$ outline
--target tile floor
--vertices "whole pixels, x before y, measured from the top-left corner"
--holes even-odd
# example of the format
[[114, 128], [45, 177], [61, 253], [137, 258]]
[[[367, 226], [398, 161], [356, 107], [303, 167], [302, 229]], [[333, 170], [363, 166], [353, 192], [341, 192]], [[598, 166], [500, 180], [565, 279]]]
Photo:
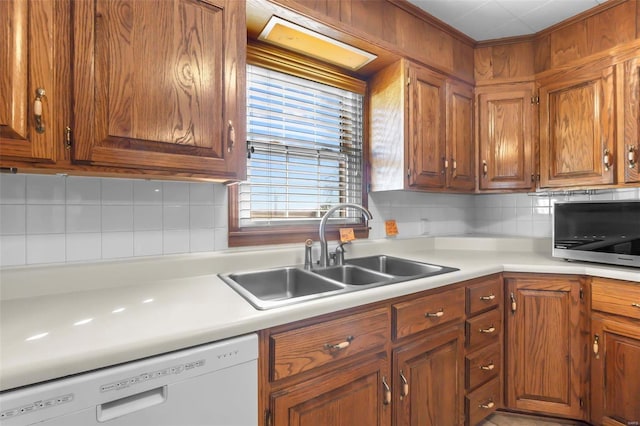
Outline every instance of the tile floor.
[[478, 426], [578, 426], [585, 425], [584, 423], [561, 419], [556, 419], [508, 413], [495, 413]]

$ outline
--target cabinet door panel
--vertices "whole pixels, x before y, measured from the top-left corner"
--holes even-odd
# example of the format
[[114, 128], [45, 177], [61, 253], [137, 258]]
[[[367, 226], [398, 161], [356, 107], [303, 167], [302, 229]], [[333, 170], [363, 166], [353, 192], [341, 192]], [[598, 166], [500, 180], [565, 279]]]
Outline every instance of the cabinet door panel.
[[480, 180], [479, 185], [480, 189], [530, 189], [534, 186], [532, 180], [533, 170], [533, 115], [536, 107], [530, 103], [533, 92], [533, 84], [520, 85], [491, 89], [496, 91], [479, 95], [479, 124]]
[[471, 87], [460, 84], [452, 84], [448, 85], [449, 93], [449, 111], [447, 127], [448, 165], [447, 184], [449, 188], [471, 191], [475, 188], [475, 148], [473, 136], [474, 131], [473, 124], [473, 91]]
[[585, 76], [569, 77], [564, 80], [541, 87], [540, 91], [541, 113], [541, 132], [540, 136], [541, 152], [541, 186], [548, 187], [614, 183], [613, 165], [606, 167], [604, 157], [608, 151], [610, 165], [614, 162], [616, 149], [615, 128], [615, 107], [614, 103], [615, 93], [613, 67], [609, 67], [601, 72]]
[[232, 145], [235, 140], [243, 140], [243, 125], [232, 111], [243, 105], [236, 105], [236, 98], [244, 98], [243, 60], [237, 52], [243, 42], [237, 40], [238, 22], [244, 22], [241, 2], [222, 0], [198, 1], [183, 0], [112, 1], [74, 3], [75, 41], [74, 45], [75, 137], [74, 160], [99, 164], [204, 173], [209, 175], [233, 177], [236, 172], [236, 157], [242, 157]]
[[409, 96], [409, 142], [408, 163], [410, 167], [409, 180], [409, 185], [415, 187], [442, 188], [445, 184], [445, 163], [446, 159], [445, 146], [445, 110], [446, 106], [445, 77], [412, 64], [409, 68], [410, 89]]
[[640, 420], [640, 325], [636, 322], [616, 320], [601, 316], [595, 316], [592, 320], [592, 328], [593, 338], [598, 340], [598, 353], [592, 356], [592, 403], [591, 418], [596, 424], [619, 425], [637, 424]]
[[[458, 327], [439, 334], [435, 334], [406, 345], [394, 351], [394, 414], [396, 426], [446, 426], [462, 424], [462, 386], [463, 370], [462, 353], [463, 331]], [[406, 379], [408, 384], [408, 396], [402, 396], [400, 390], [403, 384], [402, 376]]]
[[581, 313], [580, 288], [582, 284], [579, 278], [528, 278], [508, 279], [507, 306], [516, 306], [507, 315], [507, 374], [507, 406], [511, 408], [580, 418], [584, 415], [580, 400], [584, 399], [585, 361], [586, 343], [582, 337], [585, 332], [585, 327]]
[[622, 145], [622, 153], [619, 157], [620, 166], [624, 168], [624, 179], [626, 183], [640, 182], [640, 125], [638, 124], [640, 121], [640, 57], [627, 61], [624, 65], [624, 142]]
[[344, 426], [362, 425], [381, 426], [389, 425], [391, 405], [384, 405], [384, 396], [383, 377], [389, 384], [388, 365], [388, 358], [381, 356], [375, 359], [332, 372], [315, 379], [304, 382], [272, 395], [271, 400], [274, 426], [316, 426], [321, 425]]
[[[0, 89], [0, 157], [4, 159], [12, 159], [28, 161], [51, 161], [55, 160], [54, 136], [60, 131], [53, 116], [60, 94], [56, 91], [53, 61], [56, 57], [54, 37], [56, 33], [54, 14], [55, 6], [54, 1], [2, 0], [0, 4], [0, 15], [9, 21], [0, 30]], [[37, 88], [45, 89], [45, 95], [42, 102], [42, 113], [44, 132], [36, 132], [33, 106]]]

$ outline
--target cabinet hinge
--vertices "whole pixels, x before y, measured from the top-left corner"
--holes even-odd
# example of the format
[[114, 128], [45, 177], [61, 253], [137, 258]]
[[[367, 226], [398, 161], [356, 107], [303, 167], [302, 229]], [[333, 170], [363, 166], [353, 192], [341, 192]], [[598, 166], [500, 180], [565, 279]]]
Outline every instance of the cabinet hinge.
[[72, 131], [70, 127], [68, 126], [66, 126], [64, 132], [65, 147], [68, 151], [69, 150], [72, 148]]
[[266, 410], [265, 413], [265, 417], [264, 422], [265, 426], [272, 426], [272, 416], [270, 410]]
[[531, 99], [531, 103], [534, 104], [538, 105], [539, 103], [539, 96], [532, 96]]

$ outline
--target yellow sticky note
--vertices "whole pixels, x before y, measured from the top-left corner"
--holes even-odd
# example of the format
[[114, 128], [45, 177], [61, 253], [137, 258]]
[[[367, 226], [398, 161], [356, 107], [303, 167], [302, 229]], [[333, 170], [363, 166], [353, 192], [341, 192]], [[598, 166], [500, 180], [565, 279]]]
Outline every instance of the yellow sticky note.
[[352, 241], [356, 239], [355, 236], [353, 228], [340, 228], [340, 240], [342, 243], [346, 243]]
[[385, 223], [386, 236], [394, 236], [398, 234], [398, 230], [396, 221], [394, 220], [386, 220]]

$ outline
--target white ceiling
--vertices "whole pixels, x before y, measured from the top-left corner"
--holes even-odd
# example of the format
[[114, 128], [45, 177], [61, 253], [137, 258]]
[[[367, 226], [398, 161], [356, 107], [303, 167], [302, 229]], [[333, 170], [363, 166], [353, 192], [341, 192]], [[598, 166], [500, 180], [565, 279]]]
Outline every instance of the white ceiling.
[[424, 10], [428, 13], [462, 32], [477, 41], [532, 34], [544, 29], [606, 1], [607, 0], [408, 0], [413, 4]]

